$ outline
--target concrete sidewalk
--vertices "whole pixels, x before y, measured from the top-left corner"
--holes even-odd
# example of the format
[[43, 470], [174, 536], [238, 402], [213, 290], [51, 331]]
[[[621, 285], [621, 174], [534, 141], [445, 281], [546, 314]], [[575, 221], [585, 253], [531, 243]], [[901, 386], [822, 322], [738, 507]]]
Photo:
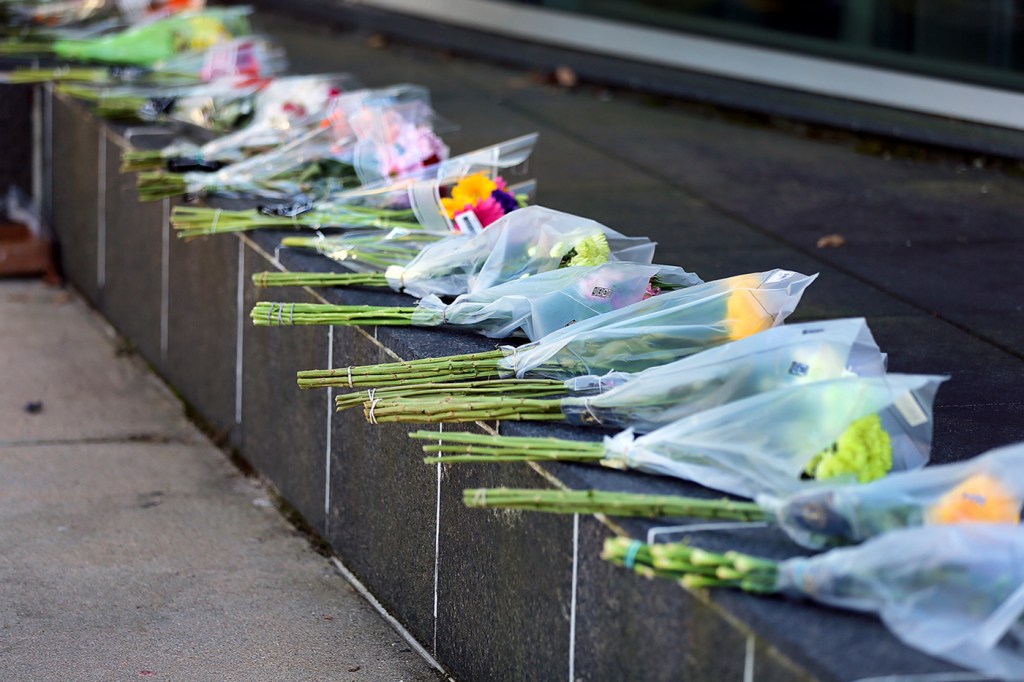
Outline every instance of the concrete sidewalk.
[[0, 679], [124, 680], [145, 677], [172, 680], [434, 680], [439, 677], [274, 507], [264, 486], [243, 476], [184, 416], [180, 404], [74, 295], [32, 282], [0, 282], [0, 619]]

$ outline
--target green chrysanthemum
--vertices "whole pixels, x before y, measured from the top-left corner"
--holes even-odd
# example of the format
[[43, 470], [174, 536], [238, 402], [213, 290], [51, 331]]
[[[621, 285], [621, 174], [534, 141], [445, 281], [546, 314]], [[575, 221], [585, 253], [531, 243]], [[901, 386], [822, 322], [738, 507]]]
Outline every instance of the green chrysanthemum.
[[579, 241], [573, 249], [574, 253], [567, 263], [568, 267], [583, 266], [597, 266], [608, 262], [611, 252], [606, 237], [602, 234], [596, 234]]
[[864, 483], [884, 477], [891, 469], [893, 464], [892, 455], [893, 451], [890, 435], [883, 429], [880, 418], [876, 413], [854, 421], [834, 444], [816, 455], [808, 465], [806, 470], [809, 475], [816, 479], [821, 480], [852, 474], [856, 475], [859, 482]]

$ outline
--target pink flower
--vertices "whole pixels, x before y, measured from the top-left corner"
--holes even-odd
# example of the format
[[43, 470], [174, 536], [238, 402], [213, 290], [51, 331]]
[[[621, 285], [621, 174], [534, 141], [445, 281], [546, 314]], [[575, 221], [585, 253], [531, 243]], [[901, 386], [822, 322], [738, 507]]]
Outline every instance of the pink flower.
[[507, 184], [501, 176], [497, 176], [494, 180], [498, 190], [507, 191]]
[[495, 198], [488, 198], [476, 204], [472, 209], [483, 226], [486, 227], [504, 216], [505, 212], [500, 203]]

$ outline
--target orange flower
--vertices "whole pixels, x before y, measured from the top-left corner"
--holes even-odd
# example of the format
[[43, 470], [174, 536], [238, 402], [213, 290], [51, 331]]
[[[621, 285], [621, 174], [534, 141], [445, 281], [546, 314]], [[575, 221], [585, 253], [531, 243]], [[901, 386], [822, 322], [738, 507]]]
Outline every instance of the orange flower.
[[1020, 523], [1020, 512], [1021, 502], [1007, 490], [1000, 480], [988, 474], [980, 473], [972, 476], [942, 497], [928, 513], [928, 521], [933, 524], [986, 523]]
[[731, 340], [738, 340], [769, 328], [772, 324], [772, 320], [750, 289], [757, 289], [760, 285], [760, 279], [754, 275], [748, 275], [737, 279], [734, 290], [728, 294], [726, 322]]
[[469, 207], [475, 206], [480, 202], [490, 198], [494, 190], [498, 189], [498, 185], [482, 173], [466, 176], [453, 187], [450, 198], [441, 198], [442, 206], [450, 218], [454, 218], [456, 214]]

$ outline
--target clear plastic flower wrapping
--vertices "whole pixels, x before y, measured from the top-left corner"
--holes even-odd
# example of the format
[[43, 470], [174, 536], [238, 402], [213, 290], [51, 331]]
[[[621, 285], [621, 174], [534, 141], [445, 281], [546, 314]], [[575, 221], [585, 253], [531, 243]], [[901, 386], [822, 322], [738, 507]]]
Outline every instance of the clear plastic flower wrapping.
[[1024, 443], [996, 449], [963, 462], [926, 467], [917, 471], [898, 472], [864, 485], [826, 485], [781, 498], [770, 495], [758, 495], [757, 502], [775, 515], [778, 523], [789, 536], [805, 547], [818, 548], [860, 542], [895, 529], [921, 526], [972, 523], [1019, 523], [1021, 508], [1024, 504]]
[[637, 372], [674, 361], [781, 323], [794, 311], [804, 291], [816, 277], [779, 269], [759, 273], [752, 273], [696, 285], [682, 290], [663, 292], [627, 307], [585, 320], [551, 333], [539, 342], [517, 347], [501, 347], [506, 355], [498, 364], [504, 376], [565, 379], [589, 374], [602, 375], [612, 371]]
[[651, 263], [656, 245], [645, 237], [627, 237], [592, 220], [537, 206], [516, 209], [477, 234], [456, 234], [428, 246], [406, 266], [394, 266], [386, 271], [389, 286], [419, 299], [432, 294], [438, 296], [456, 296], [557, 269], [575, 244], [586, 238], [601, 234], [606, 238], [611, 251], [610, 260]]
[[550, 271], [459, 296], [453, 303], [446, 305], [436, 296], [427, 296], [420, 301], [412, 319], [415, 326], [433, 326], [448, 323], [475, 330], [489, 337], [501, 338], [520, 330], [531, 340], [536, 340], [559, 329], [639, 301], [643, 298], [653, 277], [674, 288], [688, 287], [700, 283], [700, 279], [678, 267], [619, 262], [610, 262], [597, 266], [579, 266]]
[[782, 591], [846, 609], [877, 614], [896, 637], [914, 648], [980, 672], [1008, 680], [1024, 680], [1024, 528], [1015, 525], [975, 524], [956, 526], [937, 526], [892, 531], [857, 547], [835, 549], [815, 557], [791, 559], [780, 563], [777, 586]]
[[[359, 90], [343, 94], [333, 99], [325, 124], [270, 151], [227, 166], [213, 173], [185, 173], [184, 177], [189, 193], [208, 191], [226, 195], [253, 193], [269, 197], [291, 198], [302, 194], [303, 186], [285, 174], [317, 162], [335, 162], [352, 167], [360, 182], [377, 182], [387, 177], [388, 170], [382, 164], [387, 151], [375, 150], [377, 145], [388, 143], [387, 134], [404, 125], [427, 134], [432, 113], [429, 107], [429, 94], [422, 86], [399, 85], [377, 90]], [[326, 182], [319, 189], [319, 193], [329, 193], [342, 188], [338, 183]], [[432, 149], [433, 154], [447, 155], [447, 148], [439, 141]], [[358, 132], [364, 132], [368, 137], [360, 138]]]
[[340, 94], [355, 90], [358, 86], [357, 81], [348, 73], [310, 76], [291, 76], [274, 79], [254, 97], [252, 120], [243, 128], [210, 141], [198, 147], [187, 145], [176, 146], [168, 156], [196, 156], [201, 159], [225, 162], [238, 162], [245, 158], [247, 150], [276, 147], [317, 125], [324, 117], [332, 100]]
[[561, 400], [561, 409], [570, 423], [632, 428], [639, 433], [648, 433], [688, 415], [766, 391], [854, 374], [861, 376], [879, 376], [885, 372], [885, 361], [864, 319], [844, 319], [776, 327], [661, 366], [653, 367], [638, 373], [613, 372], [604, 376], [590, 375], [567, 380], [566, 388], [576, 394], [597, 392], [597, 395], [573, 396]]
[[605, 439], [606, 459], [601, 463], [618, 468], [633, 469], [694, 481], [706, 487], [749, 498], [762, 494], [785, 495], [820, 484], [802, 479], [805, 469], [819, 453], [833, 444], [857, 420], [877, 413], [892, 443], [892, 470], [901, 471], [923, 467], [929, 459], [933, 424], [932, 405], [943, 376], [889, 374], [876, 377], [848, 377], [786, 387], [758, 394], [689, 416], [637, 438], [631, 429]]

